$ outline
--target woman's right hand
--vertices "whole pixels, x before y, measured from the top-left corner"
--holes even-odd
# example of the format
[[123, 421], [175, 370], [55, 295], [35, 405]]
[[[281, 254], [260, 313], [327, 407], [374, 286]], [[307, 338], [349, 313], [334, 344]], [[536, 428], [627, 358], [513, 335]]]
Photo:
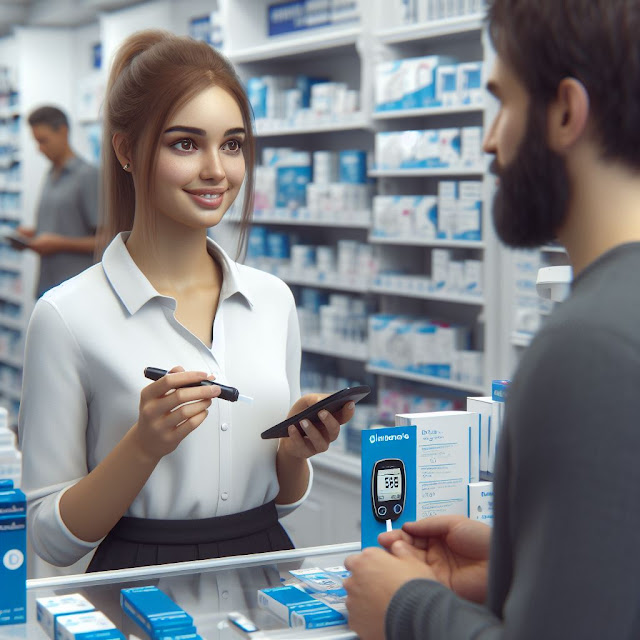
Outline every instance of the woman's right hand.
[[155, 462], [175, 450], [182, 440], [200, 425], [205, 419], [213, 398], [217, 397], [222, 390], [216, 385], [209, 385], [186, 387], [185, 385], [193, 384], [214, 377], [204, 372], [186, 371], [181, 367], [174, 367], [169, 373], [145, 387], [141, 392], [138, 422], [132, 427], [131, 435], [143, 454]]

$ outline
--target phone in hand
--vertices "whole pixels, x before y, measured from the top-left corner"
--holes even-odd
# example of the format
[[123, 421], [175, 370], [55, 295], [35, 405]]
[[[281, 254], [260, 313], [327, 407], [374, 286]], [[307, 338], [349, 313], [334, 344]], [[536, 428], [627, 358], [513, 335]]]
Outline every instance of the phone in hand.
[[370, 394], [371, 390], [370, 386], [362, 385], [363, 386], [349, 387], [341, 390], [321, 400], [299, 413], [264, 431], [261, 435], [262, 439], [288, 437], [288, 429], [290, 425], [295, 425], [300, 433], [305, 436], [304, 430], [300, 427], [299, 422], [305, 418], [317, 426], [323, 424], [317, 415], [320, 410], [326, 410], [330, 413], [334, 413], [343, 407], [347, 403], [351, 401], [356, 403]]

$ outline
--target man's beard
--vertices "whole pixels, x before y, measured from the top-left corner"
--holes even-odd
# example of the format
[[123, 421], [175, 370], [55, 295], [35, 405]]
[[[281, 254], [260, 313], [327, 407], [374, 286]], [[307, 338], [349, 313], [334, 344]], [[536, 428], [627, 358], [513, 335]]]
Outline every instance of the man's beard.
[[546, 143], [546, 106], [531, 105], [526, 131], [516, 156], [506, 167], [500, 167], [494, 159], [490, 170], [500, 178], [493, 202], [493, 221], [497, 234], [503, 243], [513, 248], [532, 248], [544, 245], [555, 240], [567, 217], [570, 191], [569, 180], [564, 159], [549, 149]]

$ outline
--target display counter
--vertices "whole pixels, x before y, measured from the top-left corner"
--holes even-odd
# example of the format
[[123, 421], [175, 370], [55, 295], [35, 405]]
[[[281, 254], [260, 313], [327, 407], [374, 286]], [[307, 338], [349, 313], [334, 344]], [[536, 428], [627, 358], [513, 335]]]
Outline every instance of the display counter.
[[0, 627], [0, 639], [47, 640], [48, 636], [38, 622], [36, 615], [36, 598], [80, 593], [109, 618], [129, 640], [148, 640], [147, 635], [122, 611], [119, 598], [121, 588], [149, 585], [158, 587], [193, 617], [195, 626], [203, 640], [241, 640], [243, 633], [230, 626], [227, 616], [228, 612], [237, 611], [245, 615], [259, 627], [260, 631], [244, 636], [253, 639], [310, 639], [315, 638], [342, 640], [358, 637], [344, 625], [315, 630], [293, 629], [273, 614], [257, 607], [257, 589], [282, 585], [283, 580], [291, 580], [289, 570], [316, 567], [326, 568], [343, 564], [347, 556], [360, 550], [360, 543], [343, 544], [233, 557], [87, 574], [29, 580], [27, 584], [27, 624]]

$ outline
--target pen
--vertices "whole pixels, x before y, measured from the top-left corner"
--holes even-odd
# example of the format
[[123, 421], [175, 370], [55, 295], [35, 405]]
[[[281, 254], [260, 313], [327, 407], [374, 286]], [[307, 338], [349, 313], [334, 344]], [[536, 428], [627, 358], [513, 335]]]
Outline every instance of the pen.
[[[219, 398], [232, 402], [239, 401], [247, 403], [252, 403], [254, 398], [240, 394], [237, 388], [221, 384], [215, 381], [207, 380], [203, 380], [199, 382], [190, 384], [184, 386], [189, 387], [215, 385], [221, 388], [221, 392]], [[152, 380], [158, 380], [168, 373], [169, 371], [154, 367], [146, 367], [144, 370], [145, 377]]]

